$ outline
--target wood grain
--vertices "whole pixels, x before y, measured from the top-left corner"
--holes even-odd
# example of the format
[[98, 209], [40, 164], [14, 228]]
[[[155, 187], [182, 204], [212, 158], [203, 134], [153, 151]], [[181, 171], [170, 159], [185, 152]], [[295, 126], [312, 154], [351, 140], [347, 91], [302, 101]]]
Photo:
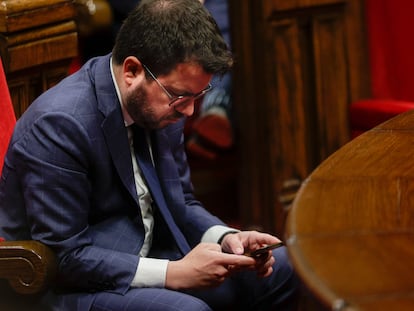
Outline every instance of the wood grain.
[[12, 288], [19, 294], [36, 294], [46, 289], [51, 283], [56, 273], [56, 261], [54, 253], [44, 245], [36, 241], [8, 241], [4, 242], [0, 242], [0, 279], [7, 279]]
[[303, 183], [288, 215], [286, 235], [288, 248], [295, 268], [311, 292], [329, 308], [339, 306], [339, 310], [360, 310], [375, 311], [395, 309], [399, 311], [414, 310], [414, 210], [414, 111], [410, 111], [391, 120], [369, 131], [342, 147], [321, 164]]

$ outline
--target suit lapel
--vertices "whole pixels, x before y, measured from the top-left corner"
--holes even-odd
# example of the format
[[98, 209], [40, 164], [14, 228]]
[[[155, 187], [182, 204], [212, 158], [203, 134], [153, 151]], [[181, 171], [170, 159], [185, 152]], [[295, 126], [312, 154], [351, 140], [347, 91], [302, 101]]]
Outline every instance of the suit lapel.
[[[119, 102], [110, 72], [109, 62], [110, 56], [100, 60], [96, 67], [95, 78], [98, 102], [98, 106], [104, 117], [104, 119], [101, 125], [111, 157], [122, 182], [139, 207], [138, 197], [135, 186], [135, 181], [133, 173], [131, 155], [128, 138], [127, 129], [124, 125], [124, 122]], [[161, 185], [154, 167], [150, 168], [144, 162], [141, 168], [146, 179], [154, 200], [174, 237], [182, 253], [185, 254], [189, 252], [190, 248], [184, 236], [174, 220], [168, 207]], [[167, 168], [173, 164], [171, 162], [165, 163], [163, 157], [160, 157], [160, 165]], [[168, 142], [161, 139], [162, 143], [166, 143], [168, 147]], [[156, 131], [162, 133], [164, 130]], [[159, 148], [161, 152], [164, 148]]]
[[[102, 124], [102, 129], [103, 129], [107, 144], [110, 153], [115, 167], [122, 182], [125, 187], [134, 199], [137, 204], [139, 204], [135, 186], [134, 174], [132, 168], [131, 155], [126, 127], [123, 126], [114, 127], [110, 125], [114, 122], [110, 117], [105, 120]], [[120, 124], [124, 124], [122, 118], [119, 120]]]
[[120, 105], [113, 82], [109, 67], [110, 55], [100, 59], [96, 66], [94, 76], [94, 80], [96, 87], [96, 95], [98, 102], [98, 107], [104, 117], [101, 125], [109, 151], [118, 174], [123, 184], [138, 205], [138, 201], [132, 167], [130, 150], [127, 132], [124, 122]]
[[[175, 239], [180, 250], [185, 254], [189, 252], [190, 248], [187, 241], [173, 218], [164, 196], [159, 178], [149, 156], [144, 156], [145, 153], [148, 153], [148, 145], [145, 143], [138, 143], [136, 147], [142, 150], [137, 150], [137, 159], [139, 163], [141, 169], [152, 194], [153, 199], [160, 212], [167, 224]], [[157, 161], [156, 161], [157, 165], [161, 164]], [[138, 130], [143, 131], [142, 128]], [[146, 150], [143, 152], [142, 148]]]

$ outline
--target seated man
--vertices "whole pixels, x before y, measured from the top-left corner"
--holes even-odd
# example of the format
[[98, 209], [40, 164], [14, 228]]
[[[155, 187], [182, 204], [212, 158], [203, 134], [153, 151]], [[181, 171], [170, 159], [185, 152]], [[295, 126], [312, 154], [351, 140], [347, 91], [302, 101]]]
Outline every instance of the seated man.
[[262, 246], [280, 242], [275, 236], [255, 231], [239, 231], [229, 227], [205, 210], [194, 196], [184, 149], [183, 128], [186, 118], [193, 113], [195, 101], [212, 90], [211, 80], [213, 75], [224, 74], [232, 67], [233, 59], [211, 16], [198, 0], [143, 0], [120, 28], [112, 54], [91, 59], [78, 71], [36, 99], [17, 122], [5, 160], [0, 185], [0, 235], [10, 240], [35, 239], [50, 247], [58, 257], [58, 275], [55, 287], [42, 297], [45, 304], [58, 311], [95, 310], [217, 310], [235, 306], [242, 310], [294, 310], [297, 282], [284, 247], [266, 251], [263, 255], [256, 257], [245, 255]]

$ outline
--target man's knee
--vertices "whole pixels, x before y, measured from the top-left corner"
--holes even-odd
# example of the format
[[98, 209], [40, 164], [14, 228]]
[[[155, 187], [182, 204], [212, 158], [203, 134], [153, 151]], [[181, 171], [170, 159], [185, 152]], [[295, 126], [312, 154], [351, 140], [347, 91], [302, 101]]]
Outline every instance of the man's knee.
[[295, 275], [294, 270], [289, 258], [286, 247], [282, 247], [273, 250], [273, 255], [275, 259], [275, 263], [273, 267], [275, 271], [282, 276], [290, 278], [294, 273]]
[[276, 249], [272, 252], [276, 260], [276, 261], [273, 267], [274, 271], [273, 275], [274, 279], [273, 284], [277, 284], [275, 287], [276, 298], [274, 302], [278, 309], [283, 310], [296, 310], [297, 306], [300, 286], [300, 281], [290, 261], [287, 251], [285, 247]]
[[121, 295], [108, 293], [101, 293], [96, 296], [92, 310], [95, 311], [106, 311], [111, 310], [115, 311], [119, 310], [132, 311], [137, 311], [141, 310], [152, 311], [166, 310], [175, 311], [192, 311], [196, 310], [205, 311], [212, 311], [208, 304], [202, 300], [193, 296], [183, 293], [166, 289], [154, 288], [137, 288], [129, 290], [125, 295]]

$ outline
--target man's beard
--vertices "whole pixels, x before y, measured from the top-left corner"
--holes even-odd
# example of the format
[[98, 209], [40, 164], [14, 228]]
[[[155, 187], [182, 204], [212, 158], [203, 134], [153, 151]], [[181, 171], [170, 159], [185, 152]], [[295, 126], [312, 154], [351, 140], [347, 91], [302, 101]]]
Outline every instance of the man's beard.
[[126, 97], [125, 107], [130, 116], [134, 121], [137, 124], [145, 128], [151, 129], [156, 128], [157, 120], [154, 119], [154, 113], [152, 109], [149, 105], [147, 99], [147, 94], [145, 90], [141, 87], [137, 87], [136, 89], [129, 93]]
[[157, 129], [163, 127], [162, 121], [171, 120], [178, 120], [183, 115], [175, 111], [173, 115], [167, 115], [163, 118], [158, 117], [152, 106], [148, 103], [146, 90], [142, 87], [136, 87], [136, 89], [129, 93], [126, 97], [125, 107], [128, 113], [135, 123], [144, 128], [151, 129]]

